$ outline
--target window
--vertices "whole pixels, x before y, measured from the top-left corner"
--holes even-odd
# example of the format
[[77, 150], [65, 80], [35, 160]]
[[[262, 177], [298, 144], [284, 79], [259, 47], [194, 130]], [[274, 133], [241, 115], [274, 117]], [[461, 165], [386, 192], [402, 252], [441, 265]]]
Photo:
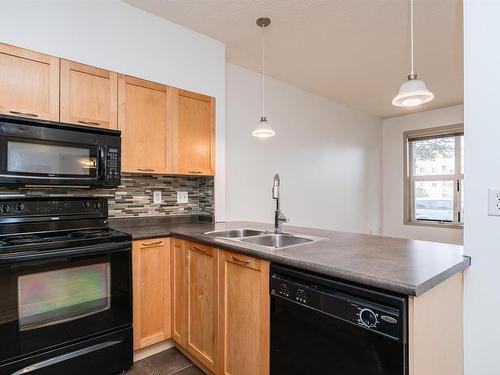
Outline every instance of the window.
[[464, 136], [463, 125], [452, 126], [408, 132], [404, 133], [405, 151], [405, 224], [436, 225], [452, 227], [461, 227], [464, 222], [463, 196], [464, 176], [463, 162], [464, 158]]

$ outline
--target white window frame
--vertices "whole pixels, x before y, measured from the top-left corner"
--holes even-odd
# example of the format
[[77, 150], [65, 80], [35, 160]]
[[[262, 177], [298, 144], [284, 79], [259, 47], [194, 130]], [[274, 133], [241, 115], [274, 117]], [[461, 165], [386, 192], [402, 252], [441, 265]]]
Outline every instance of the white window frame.
[[[461, 212], [462, 202], [462, 181], [464, 181], [464, 175], [461, 170], [461, 138], [464, 134], [464, 124], [456, 124], [457, 125], [411, 131], [408, 131], [403, 134], [404, 140], [404, 225], [410, 225], [453, 228], [463, 229], [463, 212]], [[439, 137], [445, 137], [443, 136], [455, 137], [455, 174], [441, 175], [435, 175], [413, 176], [413, 150], [410, 146], [410, 141], [421, 139]], [[414, 206], [415, 208], [414, 186], [417, 181], [454, 181], [453, 200], [454, 204], [453, 207], [454, 213], [453, 222], [431, 221], [416, 221]]]

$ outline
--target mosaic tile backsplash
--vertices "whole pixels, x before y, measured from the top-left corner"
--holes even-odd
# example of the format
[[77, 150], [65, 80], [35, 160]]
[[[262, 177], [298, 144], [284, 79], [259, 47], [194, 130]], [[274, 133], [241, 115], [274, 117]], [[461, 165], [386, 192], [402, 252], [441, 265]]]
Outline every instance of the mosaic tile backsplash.
[[[128, 174], [122, 174], [121, 185], [115, 189], [99, 189], [87, 190], [66, 188], [61, 190], [57, 188], [3, 189], [0, 192], [10, 193], [19, 192], [34, 194], [66, 194], [100, 196], [108, 196], [109, 217], [159, 216], [178, 214], [205, 214], [214, 215], [214, 178], [201, 176], [194, 177], [188, 176], [159, 176]], [[177, 204], [177, 191], [188, 191], [188, 203], [182, 204]], [[162, 204], [153, 203], [153, 191], [162, 191]]]
[[[214, 211], [214, 181], [213, 177], [156, 176], [128, 175], [122, 175], [121, 184], [114, 192], [108, 201], [110, 217], [151, 216], [178, 214], [200, 213], [213, 215]], [[188, 191], [188, 203], [182, 204], [177, 204], [177, 191]], [[161, 191], [162, 195], [162, 204], [153, 204], [153, 191]]]

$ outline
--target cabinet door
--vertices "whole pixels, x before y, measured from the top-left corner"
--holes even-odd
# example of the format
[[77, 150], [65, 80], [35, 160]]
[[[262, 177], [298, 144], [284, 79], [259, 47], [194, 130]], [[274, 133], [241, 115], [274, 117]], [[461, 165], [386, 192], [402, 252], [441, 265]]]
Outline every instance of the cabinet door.
[[215, 171], [215, 99], [207, 96], [173, 88], [169, 88], [170, 106], [176, 108], [170, 112], [170, 120], [172, 131], [172, 163], [174, 173], [197, 175], [214, 175]]
[[118, 120], [119, 128], [122, 132], [122, 171], [134, 173], [167, 173], [166, 147], [167, 135], [167, 99], [166, 86], [159, 84], [126, 76], [120, 75], [118, 79], [118, 93], [119, 99]]
[[220, 349], [219, 350], [221, 374], [228, 375], [269, 375], [269, 326], [270, 322], [269, 315], [269, 262], [225, 251], [219, 255], [220, 263], [219, 269], [220, 285], [219, 330]]
[[59, 59], [51, 56], [0, 43], [0, 113], [57, 121], [59, 120]]
[[188, 327], [187, 350], [210, 371], [216, 373], [217, 361], [218, 330], [217, 329], [218, 319], [218, 292], [217, 288], [218, 282], [217, 278], [218, 263], [217, 259], [218, 253], [217, 249], [196, 243], [188, 242], [188, 265], [187, 269], [188, 289], [188, 298], [187, 311]]
[[65, 60], [61, 60], [61, 78], [60, 117], [63, 122], [113, 129], [117, 129], [117, 74], [113, 72]]
[[171, 325], [170, 316], [171, 312], [170, 295], [170, 253], [169, 238], [133, 241], [133, 311], [134, 345], [135, 350], [160, 342], [171, 337]]
[[185, 241], [177, 238], [171, 238], [171, 256], [172, 288], [172, 337], [181, 346], [186, 347], [187, 339], [187, 274], [186, 270], [187, 262], [187, 253]]

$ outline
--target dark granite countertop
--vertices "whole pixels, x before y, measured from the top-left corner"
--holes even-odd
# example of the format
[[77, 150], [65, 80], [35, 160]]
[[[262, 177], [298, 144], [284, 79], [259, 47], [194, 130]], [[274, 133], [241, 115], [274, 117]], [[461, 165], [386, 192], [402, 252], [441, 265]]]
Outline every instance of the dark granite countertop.
[[271, 249], [249, 244], [211, 237], [204, 235], [206, 231], [242, 228], [248, 228], [272, 230], [272, 225], [248, 222], [208, 223], [197, 217], [189, 218], [185, 216], [184, 220], [144, 219], [120, 219], [110, 220], [111, 227], [131, 234], [134, 240], [158, 237], [174, 236], [207, 244], [215, 247], [222, 248], [333, 277], [407, 295], [419, 296], [448, 278], [470, 266], [470, 258], [463, 255], [463, 246], [344, 232], [285, 226], [287, 232], [325, 238], [318, 242], [281, 249]]

